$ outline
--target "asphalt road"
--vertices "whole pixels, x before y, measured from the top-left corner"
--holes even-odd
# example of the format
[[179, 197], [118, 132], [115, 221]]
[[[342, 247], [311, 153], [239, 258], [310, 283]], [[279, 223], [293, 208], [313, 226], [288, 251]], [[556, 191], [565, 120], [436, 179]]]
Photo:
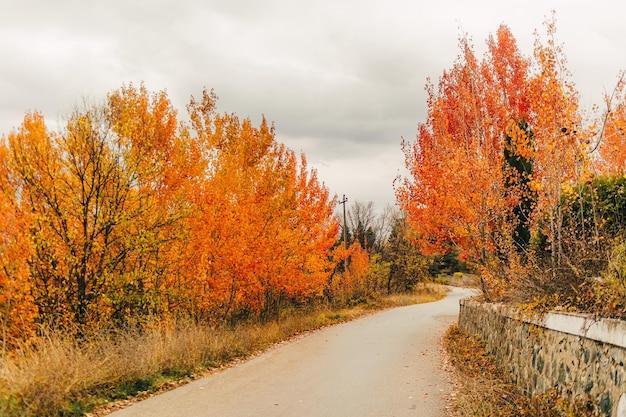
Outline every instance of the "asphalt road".
[[278, 416], [309, 417], [362, 417], [445, 416], [445, 397], [450, 391], [448, 377], [442, 368], [438, 342], [441, 335], [459, 313], [459, 298], [471, 295], [472, 291], [455, 288], [445, 299], [437, 302], [392, 309], [350, 322], [322, 329], [292, 342], [281, 345], [244, 363], [133, 405], [109, 415], [113, 417], [141, 416], [146, 417], [267, 417]]

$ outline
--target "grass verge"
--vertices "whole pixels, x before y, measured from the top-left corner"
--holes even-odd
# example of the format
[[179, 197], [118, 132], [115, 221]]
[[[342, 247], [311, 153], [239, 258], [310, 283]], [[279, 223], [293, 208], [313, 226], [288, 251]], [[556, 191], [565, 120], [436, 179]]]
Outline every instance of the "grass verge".
[[494, 357], [487, 353], [483, 344], [479, 339], [471, 337], [454, 325], [444, 335], [443, 344], [450, 362], [454, 369], [456, 387], [452, 407], [452, 417], [538, 417], [594, 416], [592, 404], [578, 402], [571, 404], [552, 390], [544, 394], [538, 394], [531, 396], [526, 395], [515, 385], [508, 382], [505, 373], [497, 364]]
[[63, 334], [51, 333], [38, 339], [7, 357], [0, 359], [0, 415], [9, 417], [18, 416], [101, 416], [143, 398], [178, 386], [266, 349], [276, 343], [317, 328], [354, 319], [380, 309], [439, 300], [448, 292], [443, 286], [431, 285], [419, 285], [413, 293], [369, 299], [352, 307], [334, 309], [324, 305], [302, 310], [284, 311], [279, 320], [262, 323], [258, 321], [243, 323], [234, 326], [210, 327], [190, 321], [182, 321], [154, 328], [94, 336], [79, 342]]

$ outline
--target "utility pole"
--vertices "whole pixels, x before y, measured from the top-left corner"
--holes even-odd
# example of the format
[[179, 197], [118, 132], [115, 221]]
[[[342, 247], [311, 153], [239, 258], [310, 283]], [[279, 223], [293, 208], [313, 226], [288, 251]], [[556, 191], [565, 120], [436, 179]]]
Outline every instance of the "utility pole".
[[348, 200], [344, 193], [342, 200], [338, 203], [343, 205], [343, 236], [344, 244], [346, 249], [348, 248], [347, 235], [346, 211], [346, 204]]

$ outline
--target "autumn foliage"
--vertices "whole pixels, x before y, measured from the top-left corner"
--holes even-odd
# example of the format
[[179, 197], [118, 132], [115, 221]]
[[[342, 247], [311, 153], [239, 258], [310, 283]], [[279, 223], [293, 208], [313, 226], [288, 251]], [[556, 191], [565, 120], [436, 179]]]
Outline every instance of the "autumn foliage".
[[[540, 266], [554, 279], [566, 269], [575, 274], [579, 272], [566, 248], [569, 244], [565, 221], [564, 190], [589, 179], [593, 172], [590, 162], [594, 158], [591, 143], [602, 141], [594, 125], [584, 126], [578, 103], [578, 95], [567, 71], [565, 55], [556, 40], [555, 17], [545, 22], [546, 41], [537, 34], [532, 57], [522, 56], [509, 29], [504, 25], [486, 42], [487, 50], [482, 60], [476, 56], [471, 42], [466, 36], [460, 39], [460, 55], [452, 68], [443, 72], [437, 86], [428, 83], [428, 116], [425, 123], [420, 124], [416, 142], [403, 142], [406, 165], [410, 174], [396, 181], [396, 194], [399, 205], [407, 214], [407, 221], [416, 232], [418, 245], [425, 253], [441, 253], [457, 247], [464, 258], [472, 261], [481, 274], [484, 294], [488, 299], [504, 296], [520, 277], [529, 274], [529, 268]], [[617, 112], [606, 117], [605, 142], [599, 149], [604, 163], [617, 173], [622, 159], [620, 144], [623, 108], [621, 103], [616, 105]]]
[[33, 333], [34, 329], [33, 325], [37, 314], [37, 308], [32, 297], [28, 261], [32, 251], [32, 246], [27, 236], [29, 224], [27, 219], [19, 214], [17, 209], [18, 203], [18, 197], [16, 193], [16, 184], [9, 165], [9, 157], [6, 147], [0, 147], [0, 307], [0, 327], [2, 342], [2, 352], [6, 351], [8, 341], [28, 339]]
[[335, 202], [304, 158], [276, 141], [274, 129], [264, 119], [258, 128], [232, 114], [218, 114], [215, 109], [217, 97], [206, 90], [198, 100], [192, 98], [188, 106], [189, 122], [180, 121], [165, 92], [149, 93], [144, 86], [127, 85], [109, 94], [105, 104], [75, 110], [61, 131], [50, 131], [40, 113], [27, 113], [21, 126], [9, 134], [0, 146], [0, 324], [4, 345], [28, 338], [39, 324], [82, 332], [89, 328], [166, 320], [180, 315], [207, 320], [220, 320], [243, 315], [257, 315], [285, 302], [303, 302], [322, 295], [336, 264], [331, 252], [337, 238], [339, 224], [333, 213]]
[[334, 266], [329, 253], [337, 238], [338, 224], [333, 214], [335, 200], [330, 198], [327, 190], [317, 179], [315, 171], [309, 169], [304, 155], [299, 158], [295, 153], [275, 141], [273, 129], [263, 120], [259, 128], [254, 128], [248, 119], [242, 122], [234, 115], [214, 115], [215, 96], [204, 91], [201, 101], [192, 100], [189, 106], [192, 130], [200, 148], [211, 152], [211, 160], [202, 160], [201, 171], [210, 173], [195, 190], [192, 203], [197, 208], [188, 220], [191, 227], [186, 251], [190, 251], [185, 269], [192, 272], [185, 284], [189, 290], [182, 301], [194, 314], [207, 315], [219, 310], [224, 315], [244, 311], [259, 312], [283, 299], [301, 300], [322, 294], [324, 286]]
[[409, 215], [408, 219], [422, 237], [419, 242], [426, 252], [442, 251], [447, 243], [453, 241], [463, 249], [465, 256], [483, 262], [487, 253], [495, 250], [494, 234], [499, 230], [503, 214], [508, 208], [504, 197], [502, 160], [504, 132], [524, 116], [528, 107], [526, 91], [518, 87], [526, 84], [528, 63], [522, 59], [508, 30], [503, 26], [499, 31], [497, 40], [490, 39], [488, 56], [481, 62], [476, 59], [468, 39], [461, 39], [462, 54], [454, 67], [442, 75], [438, 90], [432, 85], [427, 86], [429, 97], [429, 112], [427, 122], [420, 125], [416, 144], [404, 143], [407, 164], [413, 179], [406, 179], [397, 190], [399, 202]]
[[616, 86], [612, 94], [606, 95], [605, 100], [606, 108], [596, 128], [600, 129], [600, 138], [596, 144], [598, 151], [598, 158], [594, 161], [598, 171], [606, 174], [622, 176], [626, 174], [626, 81], [624, 78], [625, 74], [622, 73]]

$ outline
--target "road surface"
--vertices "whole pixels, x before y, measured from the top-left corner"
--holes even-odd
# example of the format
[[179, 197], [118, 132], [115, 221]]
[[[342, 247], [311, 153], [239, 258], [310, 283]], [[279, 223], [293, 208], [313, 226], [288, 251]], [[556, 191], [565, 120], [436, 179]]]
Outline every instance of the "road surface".
[[391, 309], [350, 322], [322, 329], [289, 343], [284, 344], [239, 365], [138, 403], [109, 415], [113, 417], [257, 417], [362, 417], [445, 416], [445, 396], [451, 391], [447, 377], [441, 366], [438, 342], [441, 335], [459, 313], [459, 298], [471, 295], [473, 291], [455, 288], [445, 299], [437, 302]]

